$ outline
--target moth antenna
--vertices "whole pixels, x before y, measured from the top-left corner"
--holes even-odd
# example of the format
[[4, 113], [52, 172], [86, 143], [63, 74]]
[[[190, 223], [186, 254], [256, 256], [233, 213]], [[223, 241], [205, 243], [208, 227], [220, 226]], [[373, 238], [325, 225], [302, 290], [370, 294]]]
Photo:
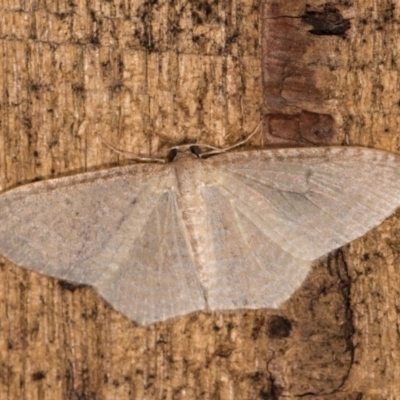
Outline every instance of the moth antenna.
[[163, 164], [167, 163], [165, 159], [146, 157], [141, 157], [131, 152], [124, 150], [119, 149], [114, 146], [110, 143], [101, 135], [97, 133], [97, 134], [100, 138], [105, 146], [106, 146], [113, 151], [119, 154], [126, 155], [128, 154], [131, 155], [130, 160], [138, 162], [153, 162]]
[[201, 154], [200, 157], [208, 156], [223, 153], [232, 150], [245, 144], [251, 140], [259, 130], [262, 124], [262, 121], [260, 121], [256, 128], [254, 130], [248, 137], [241, 141], [231, 146], [224, 148], [219, 148], [221, 149], [215, 148], [213, 150]]

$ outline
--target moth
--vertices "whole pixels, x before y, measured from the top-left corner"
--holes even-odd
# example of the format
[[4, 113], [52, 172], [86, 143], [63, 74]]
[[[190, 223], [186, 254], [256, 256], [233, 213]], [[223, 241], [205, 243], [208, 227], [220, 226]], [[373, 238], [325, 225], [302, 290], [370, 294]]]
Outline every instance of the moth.
[[359, 237], [379, 224], [400, 205], [400, 156], [382, 151], [356, 147], [314, 147], [228, 152], [204, 159], [188, 155], [166, 164], [138, 164], [33, 183], [0, 194], [0, 253], [17, 265], [50, 276], [91, 286], [118, 311], [139, 324], [149, 324], [201, 310], [275, 308], [290, 297], [303, 282], [315, 260]]

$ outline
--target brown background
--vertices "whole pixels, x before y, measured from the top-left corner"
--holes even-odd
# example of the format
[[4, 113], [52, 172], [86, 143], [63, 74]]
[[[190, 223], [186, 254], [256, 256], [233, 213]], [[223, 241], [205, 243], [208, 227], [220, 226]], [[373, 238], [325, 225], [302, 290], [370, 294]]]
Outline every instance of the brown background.
[[[365, 146], [399, 152], [398, 32], [400, 13], [396, 2], [363, 0], [343, 1], [325, 7], [318, 1], [259, 1], [243, 0], [220, 2], [214, 1], [118, 0], [112, 1], [24, 2], [0, 1], [0, 83], [1, 87], [0, 188], [5, 190], [28, 182], [127, 163], [130, 158], [113, 152], [102, 143], [99, 134], [119, 148], [145, 156], [163, 154], [171, 144], [195, 141], [221, 146], [231, 144], [246, 136], [263, 119], [263, 136], [252, 143], [256, 146], [336, 144]], [[110, 307], [89, 288], [77, 287], [21, 269], [3, 259], [0, 265], [0, 399], [277, 399], [281, 398], [328, 399], [395, 399], [400, 397], [400, 287], [398, 267], [400, 260], [399, 217], [393, 216], [368, 234], [317, 263], [305, 284], [279, 309], [195, 314], [144, 328], [133, 324]], [[309, 32], [313, 27], [305, 22], [304, 15], [320, 17], [325, 31], [350, 21], [351, 27], [340, 34], [318, 35]]]

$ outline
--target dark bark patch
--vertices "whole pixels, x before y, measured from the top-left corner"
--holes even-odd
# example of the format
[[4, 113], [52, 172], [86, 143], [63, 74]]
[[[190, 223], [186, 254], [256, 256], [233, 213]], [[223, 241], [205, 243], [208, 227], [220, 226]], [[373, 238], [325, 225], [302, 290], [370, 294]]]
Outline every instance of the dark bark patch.
[[292, 329], [292, 325], [290, 321], [287, 319], [283, 317], [278, 315], [274, 315], [269, 318], [268, 325], [268, 336], [273, 339], [280, 339], [288, 337], [290, 334]]
[[336, 7], [329, 3], [327, 3], [319, 10], [311, 10], [308, 6], [305, 12], [302, 16], [302, 21], [312, 26], [314, 28], [308, 31], [315, 35], [334, 35], [341, 36], [345, 35], [346, 31], [351, 28], [350, 20], [344, 18]]

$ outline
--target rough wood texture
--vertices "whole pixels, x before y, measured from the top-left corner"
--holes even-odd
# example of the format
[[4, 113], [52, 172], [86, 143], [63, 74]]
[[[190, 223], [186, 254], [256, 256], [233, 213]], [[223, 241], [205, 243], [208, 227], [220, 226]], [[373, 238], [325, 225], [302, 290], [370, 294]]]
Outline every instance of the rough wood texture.
[[[119, 165], [127, 158], [109, 150], [101, 141], [99, 134], [120, 148], [146, 155], [162, 152], [172, 143], [196, 140], [218, 145], [232, 143], [255, 128], [264, 111], [264, 141], [272, 144], [311, 143], [363, 145], [399, 152], [397, 47], [399, 12], [391, 2], [360, 1], [337, 3], [328, 10], [315, 1], [276, 1], [263, 5], [247, 0], [220, 3], [209, 1], [178, 3], [157, 1], [105, 2], [78, 2], [20, 3], [2, 0], [0, 34], [2, 47], [0, 69], [1, 100], [0, 181], [2, 190], [38, 179]], [[135, 327], [86, 287], [77, 287], [23, 270], [3, 259], [0, 274], [0, 399], [263, 399], [294, 398], [301, 395], [304, 399], [397, 399], [400, 395], [398, 380], [400, 374], [399, 317], [399, 217], [393, 216], [378, 228], [317, 264], [302, 288], [281, 309], [194, 315], [145, 328]], [[321, 30], [329, 30], [335, 20], [341, 28], [332, 35], [309, 33], [316, 27], [306, 22], [315, 17], [328, 20]], [[349, 17], [351, 29], [343, 29]]]

